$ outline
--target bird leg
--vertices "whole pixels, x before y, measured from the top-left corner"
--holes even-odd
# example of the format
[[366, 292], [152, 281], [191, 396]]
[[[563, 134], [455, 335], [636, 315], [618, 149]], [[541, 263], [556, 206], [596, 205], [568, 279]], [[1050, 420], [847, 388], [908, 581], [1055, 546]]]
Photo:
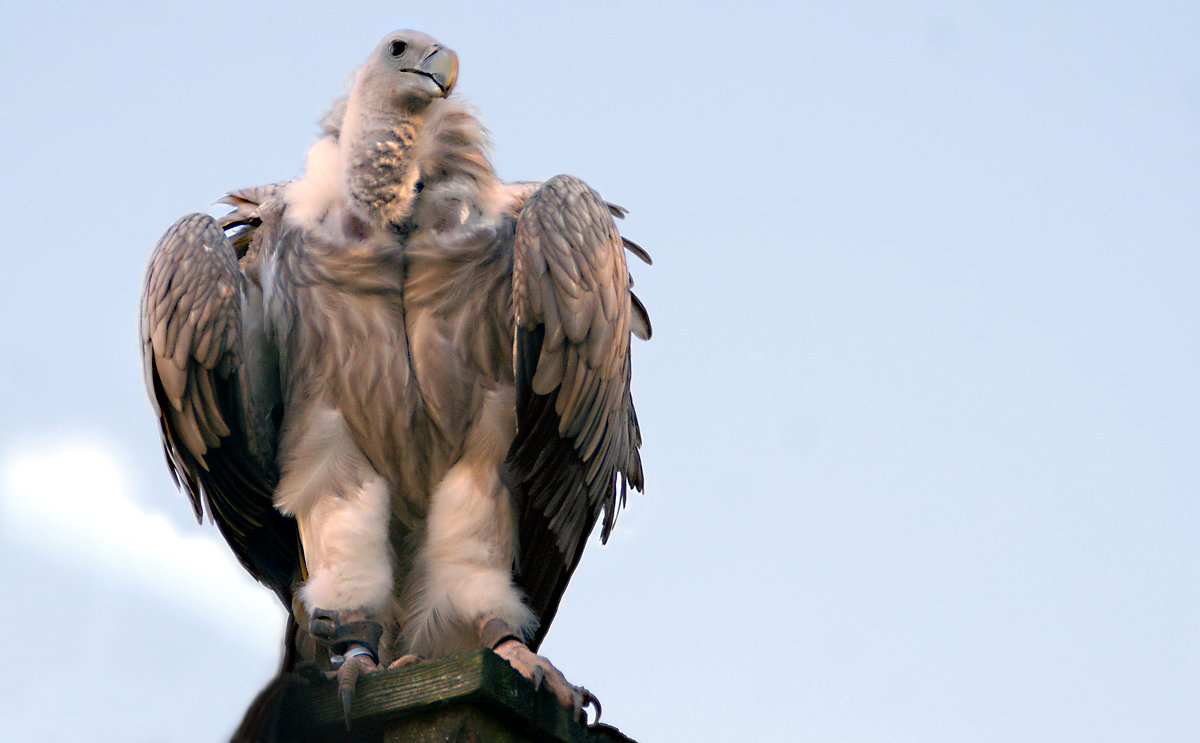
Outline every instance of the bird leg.
[[336, 670], [332, 675], [336, 679], [347, 730], [351, 728], [350, 717], [352, 701], [358, 677], [361, 673], [379, 670], [379, 645], [383, 629], [380, 623], [362, 618], [363, 612], [355, 612], [314, 609], [308, 623], [308, 630], [316, 642], [318, 647], [328, 653], [330, 663]]
[[601, 710], [599, 700], [585, 688], [570, 684], [562, 673], [544, 657], [536, 654], [527, 647], [520, 635], [503, 620], [496, 617], [483, 617], [477, 623], [481, 645], [491, 650], [504, 659], [520, 674], [531, 681], [536, 689], [546, 686], [555, 697], [561, 706], [571, 710], [574, 720], [587, 724], [586, 706], [594, 706], [596, 713], [592, 724], [599, 721]]

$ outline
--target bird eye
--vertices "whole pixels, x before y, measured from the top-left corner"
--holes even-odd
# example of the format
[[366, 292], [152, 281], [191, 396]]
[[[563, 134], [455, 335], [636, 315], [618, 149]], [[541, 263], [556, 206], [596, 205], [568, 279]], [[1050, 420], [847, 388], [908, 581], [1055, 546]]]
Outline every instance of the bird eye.
[[402, 56], [406, 50], [407, 46], [406, 42], [398, 40], [391, 41], [390, 49], [392, 56], [397, 57]]

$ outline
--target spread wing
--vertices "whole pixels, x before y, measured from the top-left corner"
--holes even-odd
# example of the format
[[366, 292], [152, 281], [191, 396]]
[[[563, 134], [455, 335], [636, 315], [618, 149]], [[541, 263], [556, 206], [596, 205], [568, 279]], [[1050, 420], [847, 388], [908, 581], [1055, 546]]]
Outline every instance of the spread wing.
[[[188, 493], [198, 521], [206, 508], [242, 564], [290, 606], [291, 586], [300, 564], [299, 545], [295, 521], [280, 514], [273, 506], [275, 439], [272, 411], [278, 400], [271, 352], [262, 333], [261, 290], [239, 268], [238, 253], [219, 224], [208, 215], [194, 214], [180, 219], [164, 234], [152, 254], [142, 299], [141, 326], [145, 380], [159, 420], [163, 446], [173, 478]], [[237, 204], [237, 218], [245, 217], [245, 204]]]
[[607, 540], [628, 485], [640, 490], [644, 480], [638, 449], [641, 437], [630, 393], [630, 332], [649, 338], [649, 323], [644, 309], [631, 292], [623, 242], [615, 227], [609, 205], [580, 179], [557, 175], [529, 196], [518, 217], [514, 243], [513, 298], [517, 325], [514, 362], [517, 391], [517, 433], [506, 460], [505, 482], [514, 494], [519, 513], [519, 554], [516, 577], [541, 625], [529, 647], [536, 649], [546, 632], [592, 528], [603, 513], [602, 539]]

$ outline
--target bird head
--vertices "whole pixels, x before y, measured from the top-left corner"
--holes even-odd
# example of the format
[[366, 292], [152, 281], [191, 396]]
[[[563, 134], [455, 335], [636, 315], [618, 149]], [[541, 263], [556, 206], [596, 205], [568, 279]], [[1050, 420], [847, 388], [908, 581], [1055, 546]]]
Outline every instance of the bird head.
[[377, 110], [390, 110], [419, 108], [436, 99], [448, 97], [457, 79], [458, 65], [457, 55], [453, 50], [441, 45], [428, 35], [412, 30], [399, 30], [388, 34], [380, 41], [358, 73], [355, 88], [368, 97], [362, 103]]
[[385, 35], [358, 71], [348, 96], [337, 137], [343, 181], [354, 211], [369, 225], [394, 227], [408, 222], [420, 191], [420, 159], [425, 123], [453, 89], [458, 71], [457, 55], [424, 33], [403, 29]]

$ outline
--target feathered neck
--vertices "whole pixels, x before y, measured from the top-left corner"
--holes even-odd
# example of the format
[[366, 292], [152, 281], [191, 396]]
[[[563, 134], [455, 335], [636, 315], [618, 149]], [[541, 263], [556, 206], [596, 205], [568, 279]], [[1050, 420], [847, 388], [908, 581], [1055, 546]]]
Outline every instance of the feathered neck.
[[387, 117], [356, 112], [345, 95], [336, 102], [320, 123], [324, 136], [310, 148], [303, 177], [288, 186], [287, 200], [293, 220], [315, 226], [343, 205], [380, 229], [396, 225], [413, 216], [422, 193], [452, 188], [474, 204], [479, 213], [495, 213], [502, 186], [489, 159], [490, 142], [486, 130], [466, 102], [451, 98], [435, 100], [421, 111], [405, 116]]
[[437, 187], [451, 181], [461, 187], [474, 188], [480, 201], [486, 200], [500, 184], [491, 164], [489, 155], [490, 143], [486, 130], [466, 104], [456, 99], [448, 99], [435, 102], [418, 134], [415, 152], [421, 180], [425, 187]]

